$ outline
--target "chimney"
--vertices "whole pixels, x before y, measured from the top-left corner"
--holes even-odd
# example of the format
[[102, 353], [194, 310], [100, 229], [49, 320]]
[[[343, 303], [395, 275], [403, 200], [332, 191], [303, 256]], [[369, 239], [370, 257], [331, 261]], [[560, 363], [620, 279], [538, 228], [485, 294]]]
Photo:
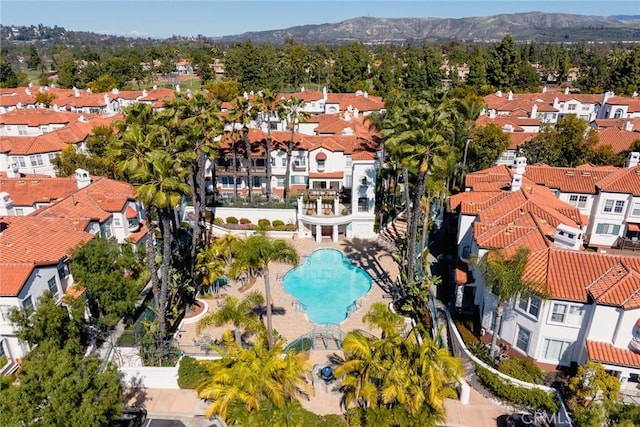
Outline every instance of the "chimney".
[[354, 108], [353, 112], [353, 116], [354, 118], [358, 118], [359, 116], [359, 110], [356, 108]]
[[30, 88], [26, 88], [25, 91], [26, 95], [30, 95], [28, 96], [32, 95], [32, 90], [31, 92]]
[[301, 92], [305, 92], [305, 88], [303, 85], [301, 88]]
[[510, 91], [508, 93], [508, 100], [511, 101], [513, 100], [513, 93], [514, 92]]
[[553, 107], [555, 108], [559, 108], [559, 98], [556, 96], [553, 101]]
[[91, 94], [92, 92], [91, 88], [87, 88], [86, 91], [87, 93]]
[[514, 172], [515, 174], [524, 175], [526, 170], [527, 162], [527, 158], [523, 156], [519, 156], [514, 159], [514, 160], [511, 166], [511, 168]]
[[363, 95], [365, 97], [363, 98], [368, 98], [368, 93], [366, 90]]
[[78, 89], [75, 87], [71, 88], [73, 89], [74, 95], [76, 97], [80, 97], [80, 93]]
[[626, 121], [625, 124], [624, 130], [629, 131], [633, 131], [634, 126], [632, 121]]
[[153, 85], [152, 88], [154, 91], [157, 90], [157, 85]]
[[498, 97], [502, 97], [502, 91], [499, 90], [494, 94]]
[[179, 93], [181, 89], [180, 90], [180, 86], [181, 85], [177, 84], [175, 86], [175, 90], [178, 94]]
[[633, 168], [637, 166], [640, 162], [640, 152], [630, 152], [628, 156], [625, 168]]
[[531, 109], [530, 118], [533, 118], [531, 119], [537, 118], [538, 107], [537, 104], [533, 104], [532, 108]]
[[583, 243], [583, 238], [581, 230], [564, 224], [560, 224], [556, 227], [556, 231], [554, 237], [554, 244], [555, 248], [562, 249], [578, 250], [582, 247]]
[[510, 188], [512, 192], [514, 192], [520, 190], [522, 186], [522, 178], [523, 178], [521, 174], [515, 173], [512, 178], [511, 186]]
[[328, 98], [328, 91], [326, 86], [324, 86], [323, 89], [323, 98], [325, 102]]
[[78, 117], [78, 121], [82, 123], [88, 123], [88, 119], [83, 115], [81, 115]]
[[564, 91], [564, 94], [567, 95], [569, 94], [569, 87], [566, 87]]
[[491, 109], [490, 108], [488, 117], [492, 119], [496, 117], [496, 111], [495, 109]]
[[145, 88], [144, 90], [143, 88], [142, 93], [142, 97], [144, 98], [148, 96], [148, 93]]
[[547, 85], [543, 86], [542, 91], [542, 93], [546, 93], [547, 91], [547, 86], [545, 86]]
[[10, 210], [13, 209], [13, 201], [8, 192], [0, 192], [0, 211], [5, 211], [5, 212]]
[[602, 103], [604, 105], [610, 97], [615, 96], [615, 93], [611, 91], [608, 91], [604, 93]]
[[75, 170], [76, 176], [76, 181], [78, 189], [81, 189], [86, 187], [90, 185], [91, 183], [91, 177], [88, 171], [79, 168]]

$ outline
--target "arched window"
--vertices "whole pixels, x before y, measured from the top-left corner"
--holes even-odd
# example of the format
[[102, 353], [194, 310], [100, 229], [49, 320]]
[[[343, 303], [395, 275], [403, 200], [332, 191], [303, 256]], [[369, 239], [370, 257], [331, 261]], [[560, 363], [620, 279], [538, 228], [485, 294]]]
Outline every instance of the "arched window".
[[616, 109], [614, 114], [614, 118], [621, 118], [623, 114], [623, 110], [621, 108], [617, 108], [619, 109]]

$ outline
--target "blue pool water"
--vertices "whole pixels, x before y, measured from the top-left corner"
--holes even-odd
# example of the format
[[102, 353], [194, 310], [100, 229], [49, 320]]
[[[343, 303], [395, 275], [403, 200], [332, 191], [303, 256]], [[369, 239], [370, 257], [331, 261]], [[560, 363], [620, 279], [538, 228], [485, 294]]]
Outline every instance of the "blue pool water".
[[364, 296], [371, 288], [372, 278], [362, 269], [353, 265], [340, 251], [332, 249], [321, 249], [313, 252], [303, 264], [287, 272], [283, 279], [283, 285], [285, 290], [303, 305], [309, 319], [313, 322], [319, 324], [338, 324], [346, 318], [348, 311], [360, 297]]

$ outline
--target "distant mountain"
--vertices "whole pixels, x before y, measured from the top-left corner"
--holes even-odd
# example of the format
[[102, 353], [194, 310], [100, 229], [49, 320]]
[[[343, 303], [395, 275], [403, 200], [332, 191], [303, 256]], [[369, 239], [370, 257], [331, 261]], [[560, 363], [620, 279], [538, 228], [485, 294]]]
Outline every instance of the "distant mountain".
[[612, 16], [608, 17], [553, 13], [531, 12], [527, 13], [505, 14], [486, 17], [478, 17], [454, 19], [434, 18], [382, 18], [360, 17], [333, 24], [307, 25], [278, 30], [244, 33], [219, 38], [224, 42], [235, 42], [249, 40], [259, 43], [281, 44], [289, 36], [302, 43], [336, 43], [357, 41], [370, 44], [417, 41], [445, 41], [449, 40], [472, 41], [499, 41], [505, 34], [510, 34], [517, 40], [523, 41], [530, 40], [551, 42], [601, 41], [640, 41], [640, 16], [636, 15]]

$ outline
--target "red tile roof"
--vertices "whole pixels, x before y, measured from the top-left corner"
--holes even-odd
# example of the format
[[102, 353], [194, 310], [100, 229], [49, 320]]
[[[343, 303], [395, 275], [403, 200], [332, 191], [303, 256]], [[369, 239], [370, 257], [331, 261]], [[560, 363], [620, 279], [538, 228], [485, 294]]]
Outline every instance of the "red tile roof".
[[344, 93], [328, 93], [326, 104], [339, 104], [342, 111], [347, 110], [349, 106], [362, 112], [377, 111], [386, 108], [382, 97], [362, 94]]
[[543, 164], [527, 165], [525, 172], [526, 177], [537, 184], [542, 185], [548, 188], [558, 189], [562, 192], [569, 193], [596, 194], [596, 184], [601, 180], [612, 174], [619, 169], [615, 168], [610, 168], [594, 167], [587, 165], [583, 165], [577, 168], [571, 168], [553, 167]]
[[344, 177], [344, 173], [345, 172], [342, 171], [338, 172], [309, 173], [309, 178], [312, 179], [341, 179]]
[[609, 343], [587, 340], [586, 341], [586, 345], [589, 359], [593, 361], [612, 365], [629, 367], [640, 368], [640, 354], [635, 353], [627, 349], [615, 347]]
[[75, 113], [57, 111], [50, 109], [16, 109], [0, 115], [0, 124], [9, 125], [25, 125], [31, 127], [36, 127], [42, 125], [57, 124], [61, 124], [65, 125], [78, 120], [79, 115]]
[[[68, 255], [71, 250], [94, 237], [91, 233], [77, 230], [77, 225], [73, 219], [63, 218], [45, 218], [29, 216], [25, 217], [2, 217], [0, 221], [7, 226], [0, 235], [0, 251], [1, 255], [0, 268], [0, 282], [1, 286], [0, 295], [17, 295], [26, 281], [22, 278], [28, 278], [26, 271], [28, 265], [32, 267], [42, 265], [55, 265]], [[21, 264], [22, 267], [15, 266]]]
[[604, 178], [598, 181], [597, 186], [601, 192], [620, 193], [629, 193], [635, 196], [640, 196], [640, 165], [632, 168], [621, 168], [613, 172]]
[[599, 140], [597, 145], [598, 147], [610, 145], [615, 153], [621, 153], [629, 150], [632, 143], [637, 140], [640, 140], [640, 133], [625, 130], [612, 127], [608, 128], [597, 130]]
[[636, 112], [640, 112], [640, 99], [636, 98], [616, 96], [614, 96], [607, 99], [606, 103], [610, 105], [627, 105], [628, 107], [627, 112], [630, 113]]
[[33, 206], [37, 203], [43, 203], [47, 204], [63, 198], [77, 191], [78, 189], [75, 177], [61, 178], [41, 177], [39, 178], [0, 178], [0, 192], [6, 192], [10, 194], [15, 206]]

